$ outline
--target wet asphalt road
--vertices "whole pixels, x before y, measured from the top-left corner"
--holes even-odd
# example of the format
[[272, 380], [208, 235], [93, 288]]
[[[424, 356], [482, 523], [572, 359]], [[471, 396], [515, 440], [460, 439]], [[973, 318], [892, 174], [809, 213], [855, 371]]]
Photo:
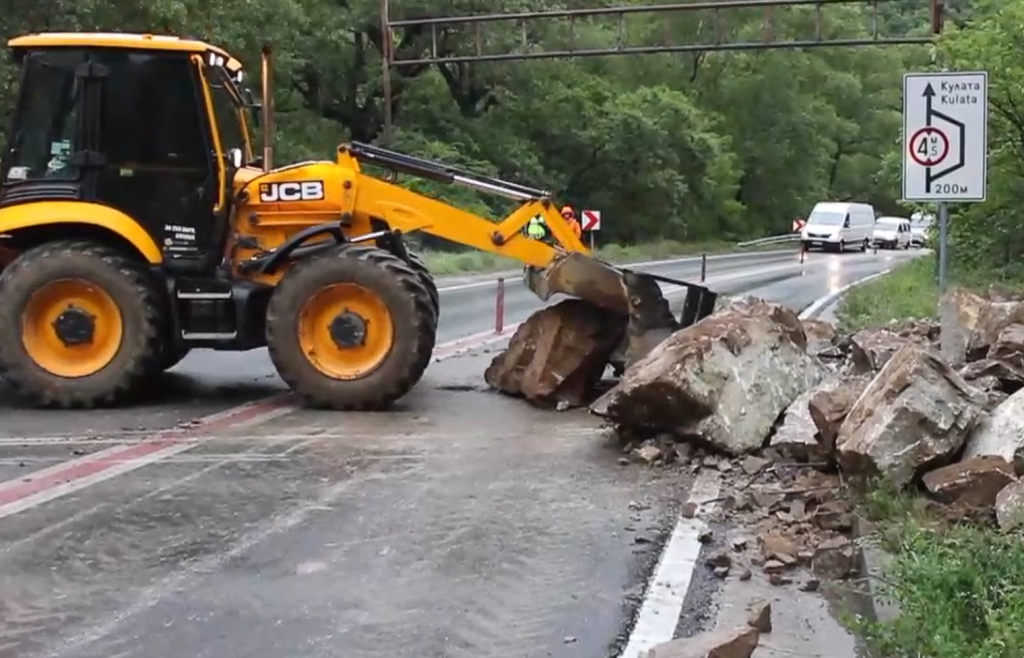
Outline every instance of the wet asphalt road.
[[[660, 545], [689, 484], [679, 473], [618, 465], [618, 454], [599, 433], [599, 422], [583, 412], [547, 413], [478, 389], [490, 354], [477, 354], [433, 364], [419, 387], [391, 414], [352, 414], [294, 411], [261, 425], [200, 439], [185, 452], [0, 519], [0, 656], [141, 657], [367, 656], [455, 658], [461, 656], [584, 657], [617, 656]], [[34, 470], [138, 438], [140, 428], [162, 427], [280, 389], [264, 351], [245, 354], [195, 353], [167, 379], [168, 402], [136, 410], [57, 414], [0, 408], [0, 481], [27, 477]], [[802, 268], [791, 254], [709, 266], [710, 285], [726, 294], [747, 292], [800, 307], [905, 255], [880, 254], [811, 255]], [[482, 286], [443, 292], [442, 341], [487, 330], [493, 320], [493, 288]], [[520, 321], [540, 304], [507, 290], [508, 323]], [[658, 271], [669, 276], [690, 277], [696, 265], [685, 263]]]

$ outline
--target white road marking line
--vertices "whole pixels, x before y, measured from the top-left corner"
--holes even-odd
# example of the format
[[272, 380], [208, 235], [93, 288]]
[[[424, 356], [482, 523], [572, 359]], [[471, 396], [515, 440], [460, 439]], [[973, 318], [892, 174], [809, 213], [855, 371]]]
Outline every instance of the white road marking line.
[[817, 299], [800, 313], [798, 317], [802, 320], [813, 317], [825, 308], [851, 289], [855, 287], [881, 277], [891, 272], [891, 268], [856, 280], [832, 292]]
[[[635, 624], [620, 658], [639, 658], [650, 649], [673, 638], [679, 622], [679, 616], [694, 573], [698, 565], [702, 545], [698, 538], [708, 525], [697, 517], [690, 519], [680, 516], [669, 540], [665, 546], [656, 569], [649, 583]], [[699, 473], [693, 485], [688, 501], [700, 505], [699, 513], [705, 513], [714, 507], [703, 503], [717, 497], [720, 489], [719, 473], [706, 470]]]

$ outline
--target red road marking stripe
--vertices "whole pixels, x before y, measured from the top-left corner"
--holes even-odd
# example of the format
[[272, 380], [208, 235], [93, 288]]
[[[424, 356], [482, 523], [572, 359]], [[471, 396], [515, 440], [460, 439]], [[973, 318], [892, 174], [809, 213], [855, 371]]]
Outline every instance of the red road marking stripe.
[[182, 430], [167, 430], [161, 431], [139, 442], [105, 451], [101, 456], [89, 455], [75, 459], [36, 475], [30, 474], [17, 479], [0, 483], [0, 506], [19, 500], [61, 484], [87, 477], [106, 470], [124, 462], [145, 457], [172, 445], [179, 444], [207, 432], [230, 428], [248, 421], [290, 402], [290, 395], [278, 395], [201, 418], [196, 425]]
[[[166, 448], [214, 431], [228, 429], [256, 418], [276, 408], [292, 404], [293, 396], [289, 393], [270, 397], [201, 418], [195, 425], [183, 429], [159, 431], [137, 443], [115, 447], [98, 454], [88, 455], [15, 479], [0, 483], [0, 507], [16, 502], [49, 489], [101, 473], [129, 461], [142, 459]], [[442, 360], [471, 349], [510, 337], [516, 326], [512, 326], [508, 332], [496, 335], [493, 331], [484, 332], [437, 345], [434, 352], [434, 360]]]

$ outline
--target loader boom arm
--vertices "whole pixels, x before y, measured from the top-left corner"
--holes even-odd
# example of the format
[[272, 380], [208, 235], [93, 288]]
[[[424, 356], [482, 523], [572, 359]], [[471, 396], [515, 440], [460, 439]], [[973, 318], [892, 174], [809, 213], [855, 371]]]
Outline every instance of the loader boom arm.
[[[357, 172], [355, 209], [384, 219], [391, 228], [407, 233], [418, 231], [540, 268], [550, 266], [561, 254], [560, 249], [524, 236], [522, 230], [533, 216], [542, 215], [554, 238], [562, 250], [590, 256], [590, 252], [559, 213], [548, 192], [460, 170], [449, 166], [361, 143], [351, 143], [340, 146], [338, 153], [338, 164]], [[499, 222], [494, 222], [378, 178], [362, 173], [360, 163], [370, 164], [434, 181], [465, 186], [522, 202], [521, 206]]]

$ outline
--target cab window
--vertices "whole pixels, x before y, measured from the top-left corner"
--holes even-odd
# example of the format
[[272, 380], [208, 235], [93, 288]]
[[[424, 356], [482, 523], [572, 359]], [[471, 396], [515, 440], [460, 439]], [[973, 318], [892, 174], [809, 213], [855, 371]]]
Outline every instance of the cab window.
[[232, 148], [240, 149], [244, 156], [248, 155], [246, 135], [241, 116], [240, 107], [227, 87], [224, 71], [219, 67], [207, 67], [204, 72], [210, 90], [216, 122], [222, 148], [225, 154]]
[[102, 135], [108, 160], [113, 166], [153, 168], [172, 167], [180, 171], [187, 170], [205, 176], [209, 169], [209, 157], [190, 62], [186, 56], [115, 50], [99, 53], [96, 59], [109, 68], [102, 99]]
[[71, 156], [77, 151], [78, 125], [82, 100], [81, 85], [76, 76], [76, 68], [85, 61], [85, 53], [76, 51], [33, 52], [25, 56], [24, 64], [24, 79], [11, 138], [6, 177], [8, 182], [41, 179], [73, 179], [78, 177], [78, 169], [71, 164]]

